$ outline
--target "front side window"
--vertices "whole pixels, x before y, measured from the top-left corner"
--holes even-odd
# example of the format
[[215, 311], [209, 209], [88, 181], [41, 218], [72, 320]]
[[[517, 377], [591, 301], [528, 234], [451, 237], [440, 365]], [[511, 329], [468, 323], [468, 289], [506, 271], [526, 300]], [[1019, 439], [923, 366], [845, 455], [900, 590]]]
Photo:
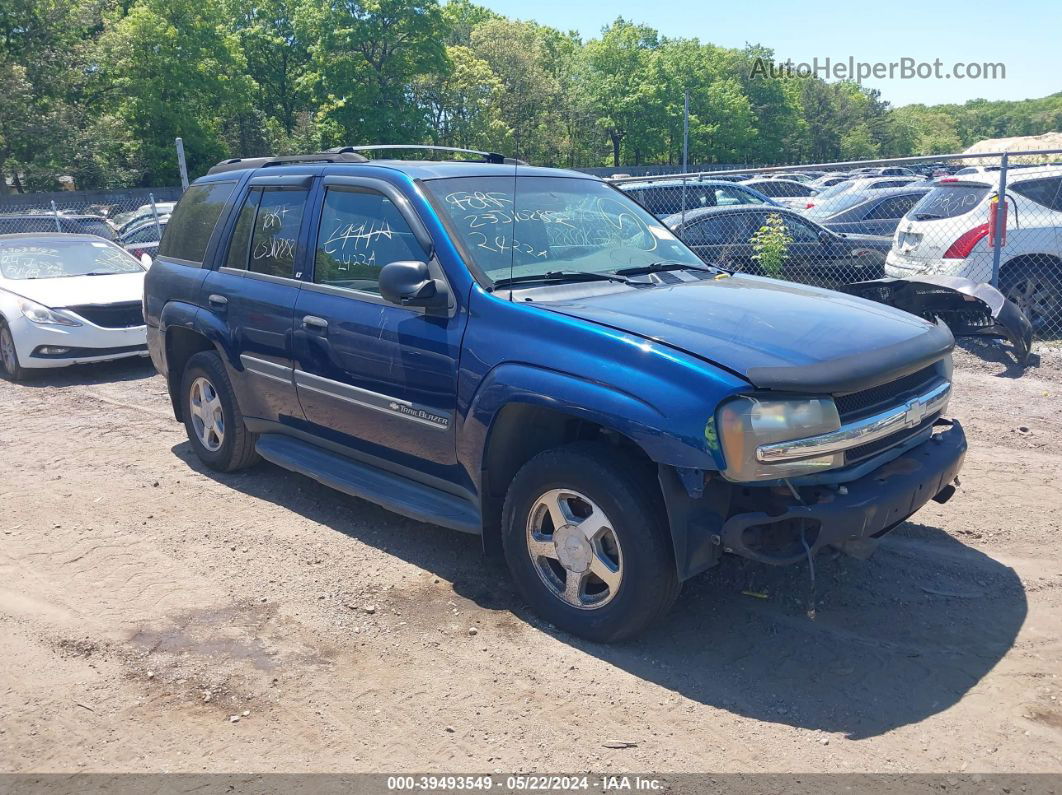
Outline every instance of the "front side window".
[[417, 260], [424, 260], [425, 254], [405, 219], [395, 205], [381, 193], [366, 189], [330, 188], [325, 195], [316, 245], [314, 272], [315, 283], [379, 294], [378, 278], [381, 268], [391, 262]]
[[817, 241], [819, 236], [818, 230], [807, 223], [792, 216], [784, 214], [783, 218], [786, 229], [793, 239], [793, 243], [808, 243]]
[[184, 260], [198, 264], [202, 262], [208, 243], [226, 202], [235, 187], [236, 182], [212, 182], [192, 186], [185, 192], [175, 208], [160, 245], [159, 255]]
[[715, 204], [718, 206], [724, 206], [758, 204], [765, 204], [763, 199], [750, 192], [742, 190], [738, 188], [729, 186], [715, 188]]
[[489, 177], [438, 178], [424, 183], [454, 235], [475, 266], [493, 280], [561, 271], [606, 272], [664, 262], [704, 266], [700, 259], [655, 217], [622, 193], [597, 180], [563, 177]]
[[99, 276], [145, 272], [140, 263], [124, 250], [110, 242], [77, 240], [70, 241], [49, 237], [36, 241], [32, 239], [16, 239], [0, 242], [0, 276], [6, 279], [17, 280], [43, 279], [82, 276]]

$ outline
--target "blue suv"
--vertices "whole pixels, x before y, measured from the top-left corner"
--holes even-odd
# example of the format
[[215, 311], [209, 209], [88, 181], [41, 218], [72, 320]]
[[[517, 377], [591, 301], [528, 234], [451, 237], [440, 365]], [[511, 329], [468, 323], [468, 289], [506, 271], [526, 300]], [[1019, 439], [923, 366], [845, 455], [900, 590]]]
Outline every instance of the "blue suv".
[[234, 471], [264, 459], [409, 517], [480, 535], [487, 552], [503, 552], [519, 592], [540, 615], [564, 630], [603, 642], [631, 636], [666, 614], [683, 582], [732, 554], [771, 564], [798, 564], [828, 546], [865, 558], [880, 538], [931, 499], [948, 500], [967, 447], [962, 428], [943, 417], [950, 394], [952, 336], [946, 327], [858, 297], [709, 267], [639, 204], [603, 181], [574, 172], [534, 167], [483, 152], [482, 162], [372, 159], [352, 147], [309, 156], [226, 161], [190, 187], [175, 209], [146, 280], [145, 307], [150, 352], [198, 458], [214, 470]]

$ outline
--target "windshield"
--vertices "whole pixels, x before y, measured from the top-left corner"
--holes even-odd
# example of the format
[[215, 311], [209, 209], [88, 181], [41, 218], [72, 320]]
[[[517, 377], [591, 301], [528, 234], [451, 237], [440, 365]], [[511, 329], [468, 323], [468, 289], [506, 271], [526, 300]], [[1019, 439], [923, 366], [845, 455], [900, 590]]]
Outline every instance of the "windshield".
[[615, 189], [596, 180], [561, 177], [498, 177], [441, 178], [425, 182], [472, 262], [493, 281], [564, 271], [606, 273], [663, 262], [705, 267], [702, 261], [645, 209]]
[[137, 260], [117, 246], [102, 241], [32, 240], [20, 239], [0, 242], [0, 273], [4, 278], [13, 280], [55, 278], [85, 275], [106, 275], [143, 272], [143, 268]]
[[829, 217], [849, 209], [867, 200], [867, 196], [860, 192], [849, 193], [845, 192], [829, 197], [825, 202], [819, 203], [805, 211], [805, 216], [824, 218]]

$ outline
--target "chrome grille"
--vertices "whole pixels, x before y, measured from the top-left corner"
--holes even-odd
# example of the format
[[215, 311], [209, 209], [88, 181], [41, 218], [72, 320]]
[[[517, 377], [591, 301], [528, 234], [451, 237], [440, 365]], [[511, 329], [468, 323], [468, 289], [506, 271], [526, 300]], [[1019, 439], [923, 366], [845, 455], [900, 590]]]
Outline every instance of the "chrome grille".
[[935, 365], [927, 367], [893, 381], [867, 389], [843, 395], [837, 395], [834, 399], [842, 424], [848, 421], [868, 416], [887, 408], [901, 404], [909, 399], [925, 392], [930, 384], [939, 378]]

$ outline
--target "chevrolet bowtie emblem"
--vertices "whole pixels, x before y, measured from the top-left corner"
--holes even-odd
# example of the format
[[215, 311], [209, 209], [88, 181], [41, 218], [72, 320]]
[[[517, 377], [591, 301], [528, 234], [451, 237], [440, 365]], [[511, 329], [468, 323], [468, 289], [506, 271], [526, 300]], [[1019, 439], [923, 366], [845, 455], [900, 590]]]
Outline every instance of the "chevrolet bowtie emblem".
[[905, 406], [905, 426], [910, 427], [916, 426], [925, 418], [927, 411], [926, 403], [921, 400], [916, 398], [907, 402]]

